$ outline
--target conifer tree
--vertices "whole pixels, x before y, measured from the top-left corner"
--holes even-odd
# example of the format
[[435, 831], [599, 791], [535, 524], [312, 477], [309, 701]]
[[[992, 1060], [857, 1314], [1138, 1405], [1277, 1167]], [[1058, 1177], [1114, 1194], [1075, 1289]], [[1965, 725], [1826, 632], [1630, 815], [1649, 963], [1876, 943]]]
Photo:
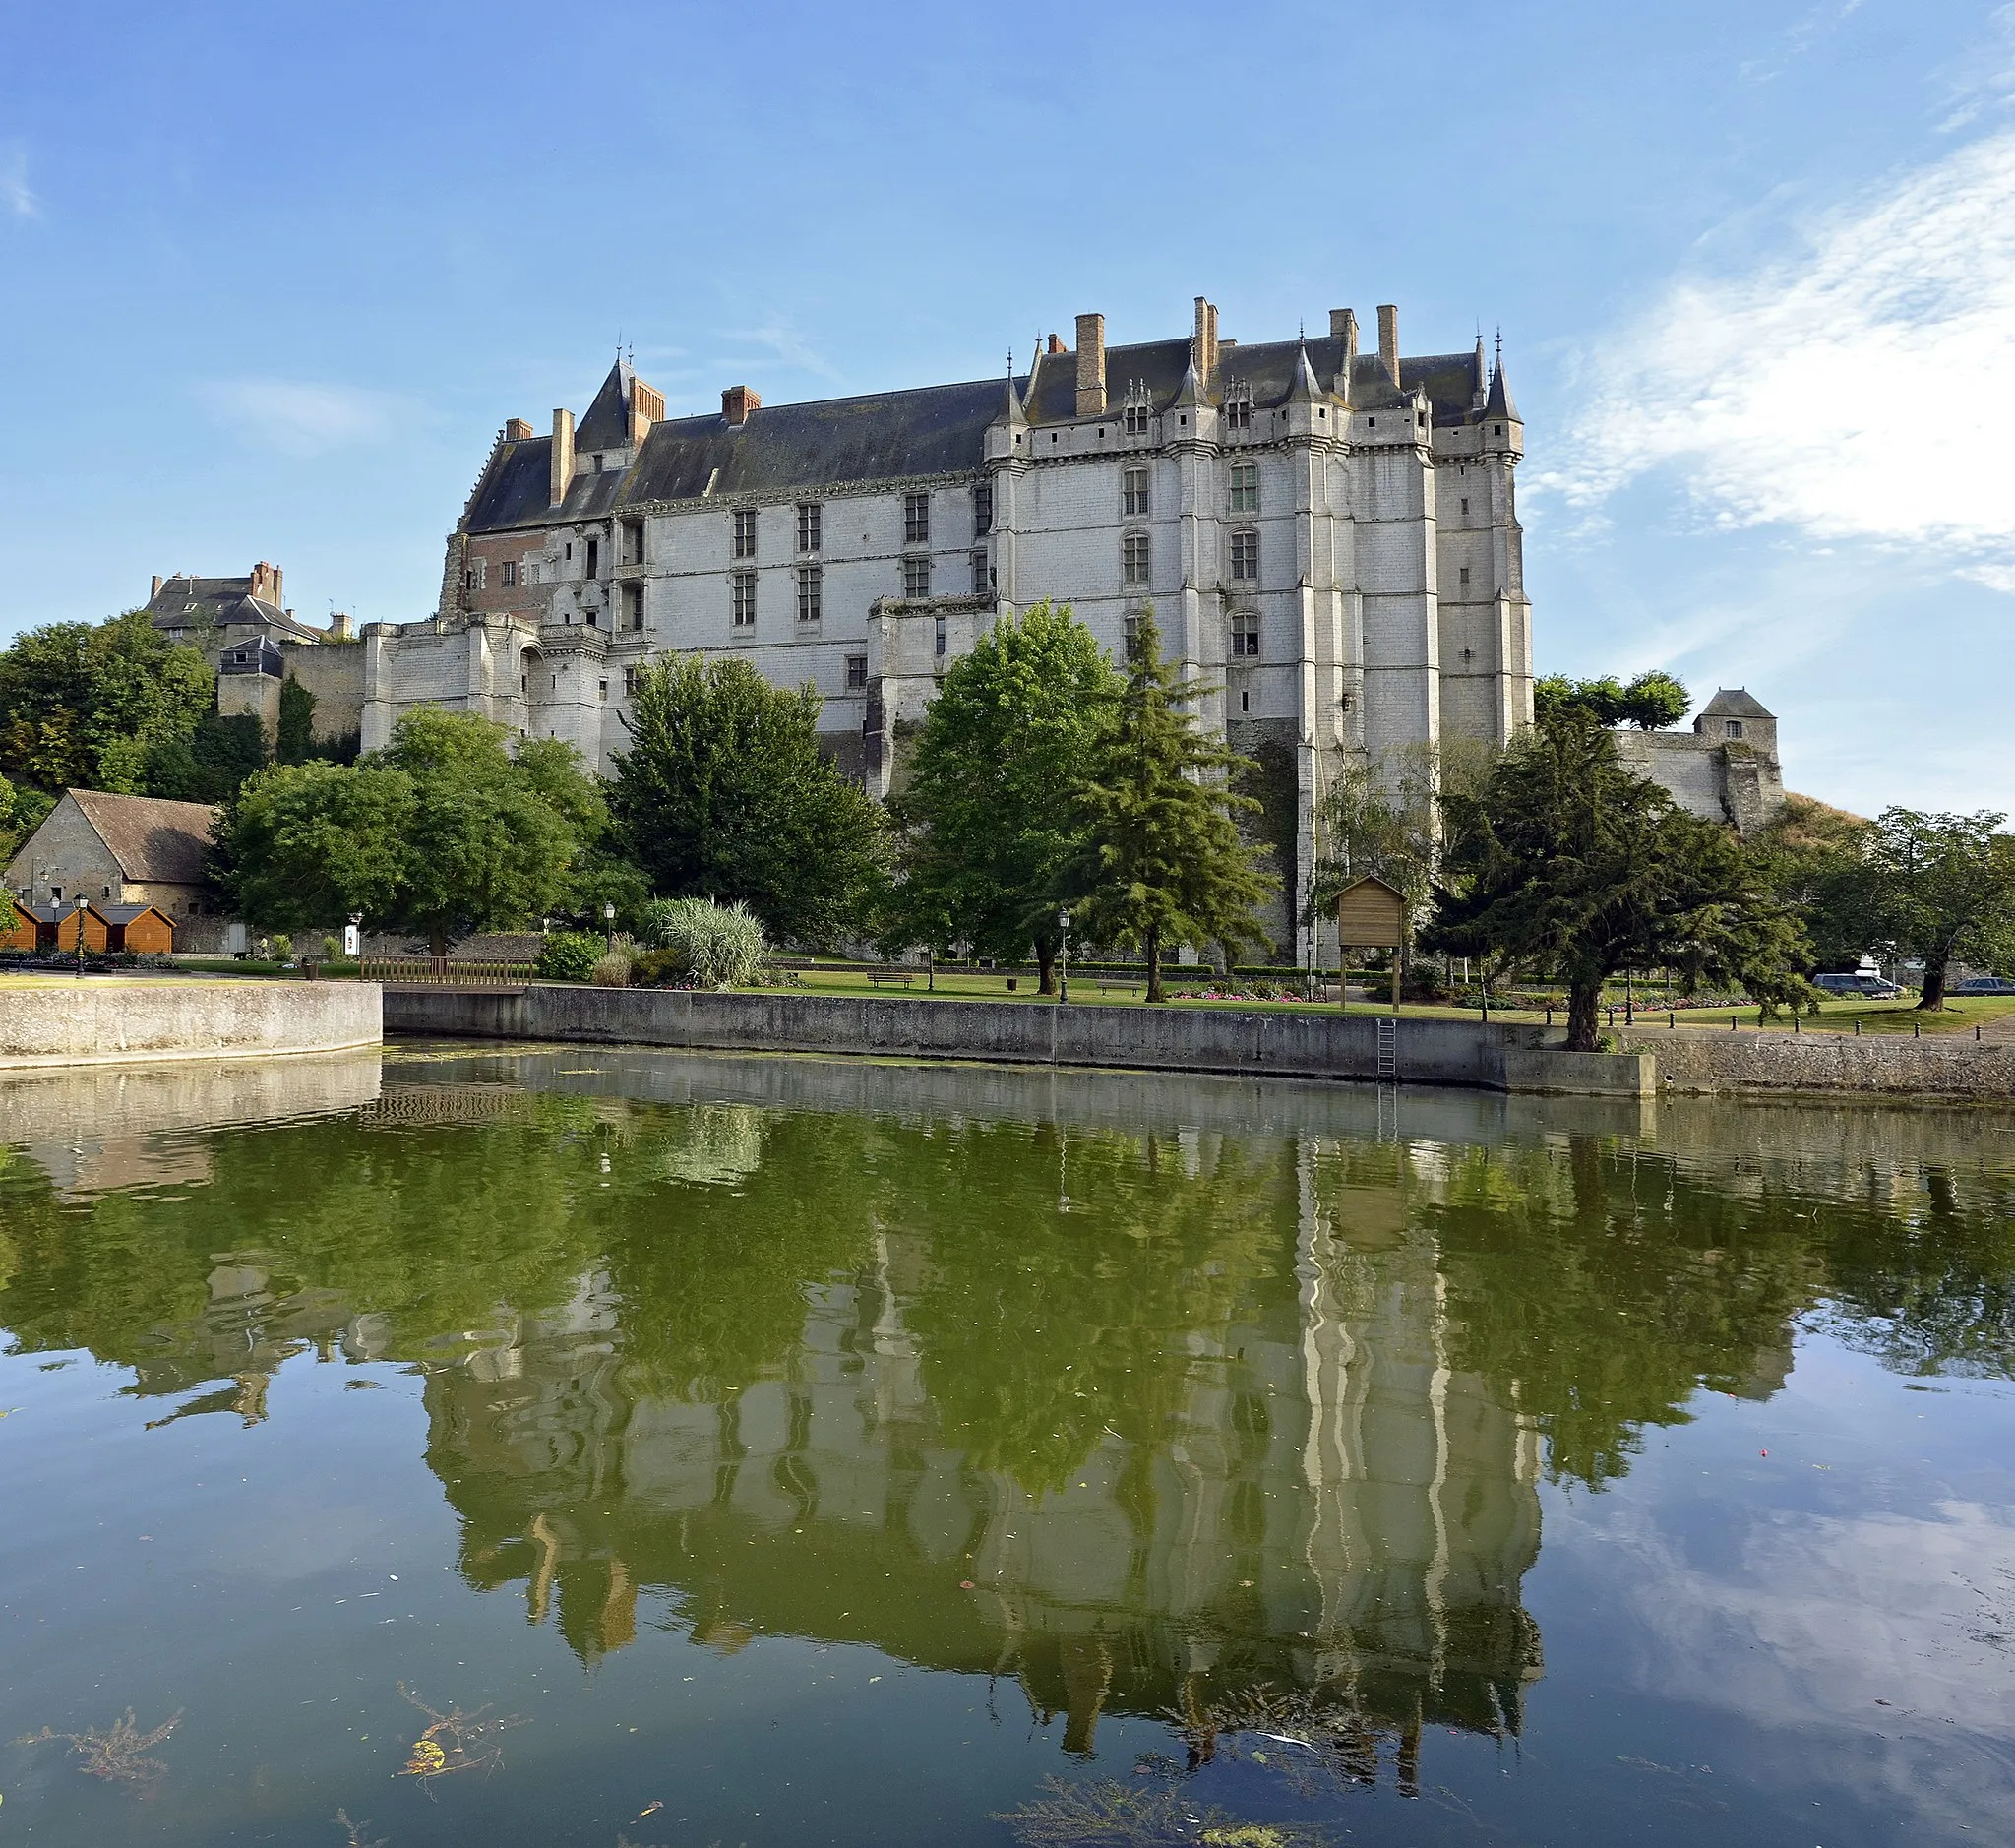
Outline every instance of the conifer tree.
[[1077, 898], [1081, 928], [1089, 940], [1141, 950], [1147, 965], [1147, 1001], [1164, 1000], [1159, 958], [1168, 944], [1219, 940], [1233, 955], [1244, 943], [1265, 942], [1265, 933], [1252, 908], [1275, 891], [1278, 882], [1258, 869], [1234, 818], [1259, 805], [1228, 784], [1250, 762], [1200, 734], [1187, 705], [1212, 690], [1164, 662], [1152, 610], [1142, 615], [1116, 719], [1094, 754], [1091, 781], [1080, 797], [1086, 841], [1065, 888]]

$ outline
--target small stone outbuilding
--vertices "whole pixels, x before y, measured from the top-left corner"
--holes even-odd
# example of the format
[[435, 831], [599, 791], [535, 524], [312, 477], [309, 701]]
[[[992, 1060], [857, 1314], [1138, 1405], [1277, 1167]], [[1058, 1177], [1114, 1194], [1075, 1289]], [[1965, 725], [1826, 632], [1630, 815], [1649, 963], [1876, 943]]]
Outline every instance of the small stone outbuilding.
[[1690, 731], [1622, 730], [1616, 733], [1618, 757], [1625, 767], [1666, 786], [1679, 806], [1703, 819], [1728, 823], [1745, 835], [1765, 826], [1783, 812], [1785, 791], [1777, 738], [1777, 717], [1744, 689], [1720, 689], [1695, 718]]
[[[152, 908], [163, 922], [172, 920], [177, 947], [183, 950], [224, 949], [227, 921], [206, 875], [216, 810], [207, 805], [85, 790], [69, 790], [6, 868], [6, 884], [32, 910], [71, 913], [80, 897], [99, 909], [95, 929], [107, 930], [106, 906]], [[86, 946], [92, 947], [92, 925], [86, 924]]]

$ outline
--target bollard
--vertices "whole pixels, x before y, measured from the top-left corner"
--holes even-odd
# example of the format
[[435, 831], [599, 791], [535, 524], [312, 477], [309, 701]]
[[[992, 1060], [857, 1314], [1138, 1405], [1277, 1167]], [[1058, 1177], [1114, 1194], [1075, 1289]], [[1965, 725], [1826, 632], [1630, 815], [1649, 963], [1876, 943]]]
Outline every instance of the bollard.
[[1917, 1039], [1921, 1037], [1920, 1027], [1921, 1023], [1915, 1020], [1913, 1022], [1913, 1038]]
[[1860, 1037], [1862, 1033], [1862, 1021], [1858, 1016], [1854, 1021], [1854, 1036]]
[[1676, 1013], [1669, 1012], [1669, 1030], [1676, 1030]]

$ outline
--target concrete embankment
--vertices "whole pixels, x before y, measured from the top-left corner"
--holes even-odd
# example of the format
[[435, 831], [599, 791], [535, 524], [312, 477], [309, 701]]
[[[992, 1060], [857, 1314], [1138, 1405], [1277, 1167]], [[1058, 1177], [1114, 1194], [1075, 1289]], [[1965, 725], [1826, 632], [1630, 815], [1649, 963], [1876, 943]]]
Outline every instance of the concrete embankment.
[[0, 987], [0, 1070], [190, 1060], [261, 1059], [379, 1045], [383, 1038], [381, 992], [377, 983], [57, 979]]
[[1721, 1032], [1687, 1028], [1640, 1030], [1623, 1038], [1624, 1046], [1655, 1058], [1661, 1086], [1674, 1091], [1715, 1093], [1846, 1094], [1902, 1099], [2004, 1101], [2015, 1096], [2015, 1044], [1949, 1035], [1918, 1039], [1904, 1036], [1777, 1031]]
[[1619, 1096], [1643, 1096], [1655, 1083], [1651, 1062], [1631, 1055], [1570, 1055], [1557, 1050], [1560, 1033], [1531, 1026], [1487, 1026], [1462, 1021], [1302, 1013], [937, 1000], [925, 996], [860, 997], [620, 990], [534, 985], [519, 990], [391, 988], [385, 996], [385, 1030], [403, 1035], [632, 1044], [721, 1051], [762, 1051], [1360, 1080]]

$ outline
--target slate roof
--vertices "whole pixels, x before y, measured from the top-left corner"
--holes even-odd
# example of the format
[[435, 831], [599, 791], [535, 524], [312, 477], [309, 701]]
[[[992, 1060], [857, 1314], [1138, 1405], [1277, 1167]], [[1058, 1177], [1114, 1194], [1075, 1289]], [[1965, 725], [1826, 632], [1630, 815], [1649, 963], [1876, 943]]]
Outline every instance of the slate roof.
[[1709, 703], [1701, 709], [1700, 717], [1755, 717], [1772, 718], [1776, 716], [1743, 688], [1732, 689], [1720, 689]]
[[[919, 388], [753, 409], [739, 428], [716, 413], [654, 422], [627, 470], [577, 473], [561, 506], [549, 506], [551, 438], [543, 435], [502, 442], [471, 498], [464, 529], [485, 532], [590, 521], [649, 502], [824, 489], [869, 480], [939, 475], [980, 468], [987, 427], [1009, 412], [1010, 387], [1031, 425], [1075, 421], [1075, 355], [1040, 354], [1030, 375]], [[1437, 426], [1465, 423], [1477, 418], [1487, 383], [1481, 342], [1474, 351], [1400, 359], [1400, 392], [1396, 394], [1375, 352], [1358, 354], [1350, 385], [1353, 403], [1374, 407], [1424, 387]], [[1331, 389], [1345, 357], [1341, 339], [1322, 338], [1249, 345], [1220, 345], [1215, 397], [1230, 383], [1245, 384], [1257, 407], [1280, 406], [1293, 393], [1304, 352], [1319, 386]], [[1108, 404], [1114, 417], [1138, 383], [1159, 412], [1177, 401], [1191, 361], [1191, 340], [1187, 338], [1107, 348]], [[627, 447], [634, 374], [619, 360], [576, 430], [576, 454]]]
[[316, 639], [314, 633], [289, 617], [282, 608], [249, 593], [250, 578], [168, 578], [144, 609], [157, 628], [188, 628], [210, 623], [221, 627], [252, 627], [296, 639]]
[[204, 882], [213, 827], [219, 810], [201, 804], [76, 789], [66, 791], [93, 828], [127, 879], [169, 884], [197, 885]]
[[94, 901], [90, 906], [103, 921], [116, 927], [124, 927], [146, 913], [153, 912], [167, 919], [169, 915], [151, 903], [115, 903]]

